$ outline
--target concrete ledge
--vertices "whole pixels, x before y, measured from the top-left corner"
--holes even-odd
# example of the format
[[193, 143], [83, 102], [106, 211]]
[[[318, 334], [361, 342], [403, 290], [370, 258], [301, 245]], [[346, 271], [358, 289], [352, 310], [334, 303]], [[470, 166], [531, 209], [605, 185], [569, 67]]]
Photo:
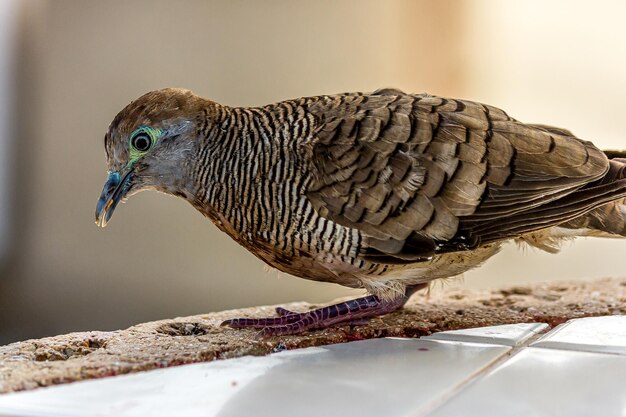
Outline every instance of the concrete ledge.
[[[626, 314], [626, 278], [585, 281], [548, 283], [486, 291], [452, 290], [430, 295], [416, 294], [402, 311], [371, 320], [369, 324], [360, 326], [340, 326], [295, 336], [286, 336], [261, 340], [256, 338], [256, 332], [218, 327], [223, 319], [235, 317], [260, 317], [273, 315], [273, 306], [236, 310], [144, 323], [122, 330], [110, 332], [81, 332], [35, 340], [29, 340], [0, 347], [0, 393], [31, 389], [51, 385], [177, 365], [250, 355], [263, 355], [280, 350], [323, 345], [380, 337], [418, 337], [440, 331], [514, 323], [544, 322], [552, 327], [573, 318], [618, 314]], [[317, 306], [304, 303], [291, 303], [283, 306], [290, 309], [303, 311]]]

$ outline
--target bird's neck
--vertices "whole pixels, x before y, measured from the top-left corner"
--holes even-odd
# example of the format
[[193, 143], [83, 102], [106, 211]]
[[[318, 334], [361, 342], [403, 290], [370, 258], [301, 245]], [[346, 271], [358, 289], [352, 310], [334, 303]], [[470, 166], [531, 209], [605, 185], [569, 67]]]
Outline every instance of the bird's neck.
[[213, 220], [218, 226], [240, 242], [255, 238], [271, 229], [271, 223], [277, 220], [278, 213], [269, 212], [288, 208], [268, 203], [287, 184], [292, 184], [293, 177], [297, 176], [297, 157], [294, 153], [293, 138], [285, 134], [294, 119], [274, 108], [231, 108], [220, 106], [206, 112], [214, 118], [206, 123], [200, 120], [198, 146], [190, 170], [191, 198], [187, 199], [202, 213]]

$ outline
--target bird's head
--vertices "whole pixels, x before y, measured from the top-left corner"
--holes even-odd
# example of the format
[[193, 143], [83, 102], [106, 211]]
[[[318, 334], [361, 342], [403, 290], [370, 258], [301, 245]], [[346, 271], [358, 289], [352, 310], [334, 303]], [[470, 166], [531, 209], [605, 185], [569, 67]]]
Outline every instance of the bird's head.
[[169, 88], [147, 93], [125, 107], [113, 120], [105, 137], [105, 146], [108, 168], [108, 177], [96, 206], [96, 223], [103, 228], [111, 217], [118, 203], [126, 197], [146, 189], [154, 189], [175, 194], [183, 192], [188, 170], [188, 157], [198, 146], [198, 121], [202, 116], [207, 117], [206, 109], [208, 101], [200, 98], [187, 90]]

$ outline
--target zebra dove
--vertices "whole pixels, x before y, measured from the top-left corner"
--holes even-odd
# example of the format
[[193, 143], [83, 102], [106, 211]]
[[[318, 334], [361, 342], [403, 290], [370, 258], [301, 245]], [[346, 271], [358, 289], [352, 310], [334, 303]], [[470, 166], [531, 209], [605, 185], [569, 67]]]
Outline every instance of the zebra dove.
[[560, 239], [576, 236], [626, 236], [626, 152], [602, 151], [564, 129], [516, 121], [498, 108], [470, 101], [442, 98], [425, 94], [407, 94], [394, 89], [303, 98], [261, 107], [237, 108], [224, 106], [181, 89], [165, 89], [148, 93], [130, 103], [114, 118], [104, 139], [109, 174], [96, 208], [96, 224], [105, 227], [119, 201], [139, 191], [153, 189], [184, 198], [228, 235], [272, 267], [303, 278], [368, 290], [365, 297], [299, 314], [279, 307], [275, 318], [236, 318], [223, 323], [236, 328], [259, 328], [266, 336], [288, 334], [385, 314], [400, 308], [412, 293], [435, 279], [455, 276], [477, 266], [498, 252], [503, 242], [513, 239], [556, 253]]

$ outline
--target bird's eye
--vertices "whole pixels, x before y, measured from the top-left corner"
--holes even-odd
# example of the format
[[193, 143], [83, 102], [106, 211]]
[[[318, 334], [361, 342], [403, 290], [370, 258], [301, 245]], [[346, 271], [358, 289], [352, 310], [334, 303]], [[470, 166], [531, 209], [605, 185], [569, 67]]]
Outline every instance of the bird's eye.
[[131, 144], [133, 148], [140, 152], [145, 152], [150, 148], [152, 144], [152, 140], [149, 134], [145, 132], [140, 132], [134, 136], [131, 141]]

